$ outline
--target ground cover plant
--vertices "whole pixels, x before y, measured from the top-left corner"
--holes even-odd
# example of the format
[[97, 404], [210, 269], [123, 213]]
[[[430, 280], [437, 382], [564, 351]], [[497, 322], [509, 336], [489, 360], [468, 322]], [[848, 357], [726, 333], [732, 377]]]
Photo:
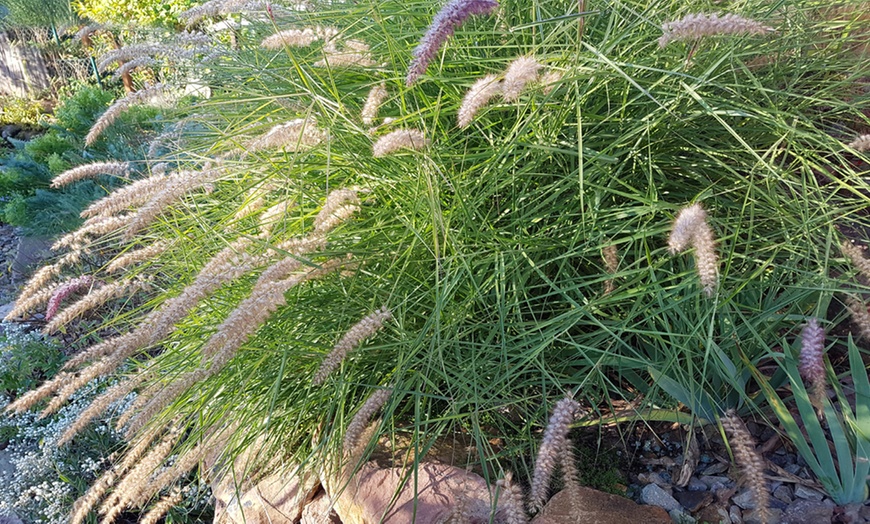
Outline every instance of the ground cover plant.
[[[570, 425], [611, 416], [617, 399], [639, 408], [629, 416], [671, 417], [681, 403], [693, 418], [723, 423], [738, 462], [753, 467], [741, 417], [782, 415], [775, 391], [791, 379], [792, 344], [807, 324], [816, 326], [832, 363], [847, 356], [852, 370], [866, 371], [866, 352], [847, 344], [846, 302], [860, 326], [870, 326], [865, 305], [868, 148], [866, 31], [858, 3], [748, 2], [728, 6], [664, 1], [557, 2], [455, 0], [444, 6], [387, 0], [293, 6], [276, 3], [234, 14], [237, 3], [213, 1], [180, 16], [203, 30], [213, 21], [246, 22], [212, 36], [217, 55], [194, 70], [213, 96], [164, 112], [170, 122], [145, 163], [151, 171], [85, 211], [86, 226], [59, 242], [67, 258], [84, 249], [121, 246], [122, 255], [87, 273], [62, 259], [36, 273], [11, 317], [44, 307], [87, 309], [127, 299], [105, 323], [118, 333], [74, 356], [58, 376], [10, 405], [9, 410], [58, 409], [77, 388], [123, 368], [124, 381], [105, 391], [60, 440], [67, 443], [109, 404], [135, 390], [140, 394], [118, 421], [132, 445], [125, 458], [96, 482], [72, 518], [80, 523], [93, 508], [108, 523], [128, 507], [165, 508], [172, 486], [203, 461], [215, 479], [247, 448], [263, 450], [255, 472], [298, 467], [319, 474], [324, 485], [342, 485], [379, 436], [407, 444], [413, 466], [442, 439], [468, 439], [467, 462], [493, 486], [531, 485], [530, 512], [546, 503], [556, 457], [570, 456]], [[864, 410], [847, 409], [841, 394], [823, 412], [842, 417], [841, 431], [813, 430], [813, 445], [832, 437], [839, 456], [863, 453]], [[90, 132], [88, 142], [98, 144], [117, 111], [148, 100], [176, 98], [179, 85], [150, 85], [111, 106]], [[867, 496], [866, 479], [853, 473], [838, 503], [860, 502]], [[507, 511], [488, 500], [497, 521], [521, 522], [527, 510]], [[839, 378], [819, 350], [825, 376], [836, 391]], [[571, 459], [557, 459], [571, 484]], [[143, 277], [152, 284], [123, 291]]]

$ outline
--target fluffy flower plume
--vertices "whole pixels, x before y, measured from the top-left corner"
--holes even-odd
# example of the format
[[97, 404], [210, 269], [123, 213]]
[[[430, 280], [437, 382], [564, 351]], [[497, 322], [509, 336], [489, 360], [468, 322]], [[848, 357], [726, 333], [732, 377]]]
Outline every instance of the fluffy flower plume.
[[211, 0], [182, 12], [178, 16], [179, 20], [185, 20], [189, 27], [204, 18], [213, 17], [240, 12], [263, 11], [269, 8], [275, 9], [266, 0]]
[[[618, 270], [619, 259], [618, 258], [618, 251], [616, 245], [610, 244], [603, 248], [602, 252], [602, 256], [606, 272], [610, 275], [614, 275]], [[615, 279], [610, 278], [605, 281], [605, 288], [604, 293], [607, 294], [612, 293], [615, 289]]]
[[84, 289], [89, 288], [94, 284], [95, 280], [91, 275], [84, 275], [70, 280], [62, 284], [55, 289], [48, 303], [46, 311], [46, 319], [50, 320], [54, 317], [63, 301], [71, 295]]
[[116, 190], [105, 197], [93, 203], [80, 214], [84, 218], [113, 215], [119, 212], [147, 202], [153, 195], [165, 187], [169, 179], [160, 173], [144, 179], [139, 180]]
[[176, 506], [181, 504], [183, 498], [180, 490], [175, 490], [162, 498], [144, 515], [140, 521], [140, 524], [155, 524], [163, 518], [169, 510]]
[[382, 82], [371, 89], [363, 106], [361, 115], [363, 123], [366, 125], [373, 125], [378, 113], [380, 107], [387, 98], [388, 94], [385, 83]]
[[69, 442], [77, 434], [83, 429], [95, 418], [106, 411], [113, 403], [127, 396], [149, 376], [149, 373], [141, 371], [135, 375], [116, 384], [110, 387], [104, 392], [93, 400], [89, 406], [83, 411], [79, 415], [72, 424], [68, 426], [57, 442], [57, 446], [61, 446]]
[[172, 97], [162, 84], [157, 84], [153, 86], [130, 94], [111, 105], [96, 121], [85, 138], [86, 147], [92, 145], [101, 134], [123, 113], [132, 106], [142, 104], [155, 104], [162, 105], [172, 103]]
[[319, 40], [320, 36], [311, 28], [295, 29], [284, 30], [265, 38], [261, 43], [262, 48], [273, 50], [283, 49], [285, 47], [305, 47], [310, 45]]
[[860, 247], [853, 244], [848, 240], [844, 240], [841, 244], [841, 251], [851, 262], [859, 272], [859, 273], [870, 281], [870, 259], [867, 259], [864, 255], [864, 250]]
[[855, 140], [848, 144], [849, 147], [858, 151], [870, 151], [870, 134], [859, 135]]
[[381, 329], [386, 321], [392, 317], [392, 312], [384, 306], [364, 318], [350, 328], [334, 347], [332, 351], [322, 363], [312, 381], [315, 386], [321, 384], [331, 372], [335, 370], [349, 353], [366, 339]]
[[130, 222], [124, 236], [127, 241], [165, 212], [171, 204], [177, 201], [190, 191], [201, 188], [216, 180], [223, 172], [218, 169], [205, 169], [198, 172], [193, 171], [176, 173], [171, 177], [167, 179], [163, 189], [158, 192], [143, 206], [137, 211], [134, 217]]
[[326, 132], [318, 128], [316, 122], [312, 119], [297, 119], [290, 122], [275, 126], [262, 136], [251, 142], [248, 146], [249, 152], [265, 149], [282, 147], [289, 151], [296, 151], [315, 146], [326, 140], [327, 136]]
[[270, 235], [275, 225], [280, 223], [291, 209], [295, 207], [295, 200], [291, 199], [287, 199], [272, 206], [264, 211], [260, 218], [260, 234], [262, 237], [266, 237]]
[[858, 328], [861, 336], [870, 339], [870, 313], [866, 304], [860, 299], [852, 295], [848, 295], [845, 302], [854, 323]]
[[768, 522], [769, 512], [769, 491], [765, 482], [764, 475], [765, 463], [760, 454], [756, 451], [753, 439], [743, 422], [733, 410], [729, 410], [721, 419], [722, 425], [728, 437], [728, 441], [735, 459], [743, 474], [743, 481], [748, 487], [752, 494], [761, 522]]
[[532, 57], [520, 57], [510, 63], [506, 70], [502, 86], [502, 94], [504, 99], [509, 102], [517, 100], [528, 83], [538, 80], [538, 71], [543, 66]]
[[413, 53], [413, 57], [410, 64], [406, 79], [406, 85], [410, 87], [426, 70], [431, 61], [445, 42], [466, 19], [473, 15], [489, 14], [497, 8], [498, 4], [496, 0], [450, 0], [435, 17], [420, 43]]
[[[176, 379], [166, 387], [162, 388], [152, 396], [144, 395], [140, 398], [147, 399], [147, 404], [140, 408], [141, 404], [134, 404], [130, 409], [137, 412], [128, 425], [127, 436], [134, 434], [156, 415], [179, 396], [196, 384], [214, 375], [224, 368], [235, 355], [239, 347], [280, 307], [286, 304], [286, 292], [300, 283], [319, 278], [332, 272], [344, 265], [346, 261], [339, 259], [333, 259], [313, 268], [306, 265], [304, 270], [279, 280], [274, 279], [275, 272], [265, 271], [258, 280], [249, 297], [242, 301], [219, 327], [217, 332], [208, 341], [202, 349], [202, 363], [199, 368]], [[298, 268], [304, 265], [296, 259], [293, 259]]]
[[271, 182], [267, 182], [259, 186], [254, 186], [247, 191], [246, 197], [243, 205], [235, 214], [235, 219], [241, 219], [258, 211], [264, 207], [266, 200], [266, 196], [273, 191], [278, 189], [277, 185]]
[[465, 96], [458, 112], [458, 124], [460, 128], [466, 128], [474, 119], [479, 111], [488, 104], [490, 100], [502, 92], [502, 82], [498, 79], [496, 75], [491, 74], [483, 77], [478, 80], [470, 87]]
[[323, 206], [314, 221], [314, 232], [319, 235], [324, 235], [349, 218], [359, 210], [360, 201], [358, 196], [359, 190], [355, 188], [344, 188], [335, 190], [329, 193]]
[[[43, 331], [48, 334], [56, 332], [68, 324], [73, 320], [103, 305], [111, 300], [131, 295], [148, 287], [149, 283], [144, 279], [127, 279], [105, 285], [90, 292], [84, 297], [67, 307], [53, 314]], [[46, 318], [49, 318], [47, 313]]]
[[362, 52], [351, 50], [349, 51], [345, 50], [341, 51], [333, 49], [324, 49], [324, 58], [312, 64], [315, 67], [331, 67], [335, 68], [356, 67], [372, 67], [377, 65], [369, 52]]
[[[29, 310], [29, 307], [23, 306], [28, 302], [30, 298], [39, 295], [44, 295], [47, 287], [51, 281], [61, 273], [63, 266], [59, 263], [44, 266], [34, 273], [34, 274], [24, 287], [15, 303], [15, 307], [7, 315], [4, 320], [10, 321]], [[48, 289], [46, 301], [50, 298], [52, 290]], [[38, 305], [45, 302], [40, 302]]]
[[128, 225], [133, 218], [133, 215], [96, 217], [85, 222], [79, 229], [65, 235], [59, 239], [52, 245], [51, 250], [57, 250], [68, 247], [79, 248], [89, 242], [88, 237], [98, 237], [103, 236], [118, 230]]
[[672, 230], [668, 243], [670, 254], [676, 254], [690, 246], [695, 249], [696, 268], [702, 285], [707, 296], [712, 296], [718, 283], [718, 259], [715, 249], [715, 242], [713, 233], [707, 222], [707, 214], [700, 204], [697, 203], [680, 211], [673, 225]]
[[817, 319], [811, 318], [801, 332], [801, 345], [799, 369], [801, 375], [809, 385], [810, 394], [815, 406], [820, 410], [825, 388], [825, 369], [823, 357], [825, 346], [825, 331], [819, 324]]
[[502, 479], [500, 479], [495, 483], [501, 490], [500, 500], [504, 501], [506, 524], [528, 524], [528, 518], [525, 512], [522, 488], [513, 483], [513, 472], [507, 471]]
[[160, 255], [168, 249], [170, 243], [163, 241], [156, 241], [150, 245], [139, 249], [130, 251], [114, 259], [111, 263], [106, 266], [106, 272], [113, 273], [121, 270], [139, 262], [152, 259]]
[[530, 505], [533, 510], [539, 511], [544, 505], [548, 497], [548, 492], [550, 484], [556, 465], [563, 462], [561, 455], [567, 449], [567, 438], [571, 423], [575, 420], [581, 410], [579, 403], [572, 398], [566, 397], [556, 403], [543, 437], [536, 459], [530, 494]]
[[52, 180], [51, 187], [56, 188], [87, 178], [90, 178], [101, 174], [105, 174], [123, 177], [129, 174], [130, 164], [126, 162], [97, 162], [89, 164], [82, 165], [64, 172], [57, 176]]
[[112, 76], [113, 80], [118, 80], [124, 75], [129, 73], [136, 69], [146, 67], [153, 67], [162, 64], [159, 60], [149, 57], [141, 57], [124, 63], [118, 67]]
[[681, 19], [675, 21], [665, 22], [662, 26], [663, 35], [658, 40], [659, 47], [663, 48], [672, 41], [694, 40], [707, 36], [730, 34], [747, 34], [762, 35], [774, 32], [773, 28], [764, 25], [757, 21], [734, 14], [723, 15], [698, 13], [687, 15]]
[[393, 389], [380, 389], [371, 394], [352, 419], [346, 430], [343, 444], [344, 454], [349, 454], [360, 445], [360, 437], [368, 426], [371, 419], [384, 405], [393, 393]]
[[563, 73], [559, 71], [555, 71], [551, 70], [543, 74], [540, 78], [540, 85], [542, 86], [542, 90], [544, 94], [549, 94], [563, 78]]
[[373, 146], [373, 155], [376, 157], [382, 157], [402, 149], [423, 150], [429, 145], [429, 141], [421, 131], [412, 129], [401, 129], [389, 133], [380, 138]]

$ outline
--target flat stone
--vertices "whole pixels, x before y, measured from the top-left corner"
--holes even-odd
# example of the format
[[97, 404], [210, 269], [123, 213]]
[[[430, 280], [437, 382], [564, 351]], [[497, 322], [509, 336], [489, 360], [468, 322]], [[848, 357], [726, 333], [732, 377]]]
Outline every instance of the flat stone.
[[787, 472], [791, 474], [796, 475], [799, 473], [802, 468], [799, 464], [793, 463], [785, 466], [784, 468]]
[[[777, 508], [767, 508], [766, 510], [754, 509], [743, 511], [742, 516], [745, 524], [780, 524], [782, 519], [783, 511]], [[816, 524], [826, 523], [830, 521], [817, 521]]]
[[659, 507], [667, 511], [681, 508], [680, 504], [672, 495], [656, 484], [649, 484], [642, 489], [640, 499], [645, 504]]
[[797, 500], [786, 509], [781, 521], [784, 524], [811, 524], [828, 523], [832, 521], [833, 517], [833, 508], [830, 506], [818, 501], [806, 500]]
[[[259, 481], [243, 493], [236, 489], [225, 490], [226, 497], [222, 497], [222, 522], [230, 524], [268, 524], [276, 522], [296, 522], [300, 518], [303, 509], [317, 487], [316, 479], [313, 475], [273, 474]], [[219, 515], [216, 510], [214, 522], [218, 522]]]
[[794, 493], [795, 497], [797, 498], [816, 501], [822, 501], [825, 497], [823, 493], [808, 487], [799, 484], [795, 486]]
[[700, 477], [701, 482], [705, 483], [709, 489], [713, 490], [713, 486], [727, 486], [731, 481], [729, 478], [720, 476], [710, 476], [704, 475]]
[[701, 508], [712, 503], [714, 499], [713, 494], [708, 491], [685, 491], [683, 492], [675, 493], [674, 498], [687, 510], [692, 513], [696, 512]]
[[749, 489], [745, 489], [732, 498], [732, 502], [738, 506], [742, 509], [753, 509], [756, 507], [755, 498], [753, 491]]
[[693, 476], [689, 480], [686, 488], [690, 491], [703, 491], [708, 490], [707, 484], [703, 482], [698, 478]]
[[299, 524], [342, 524], [341, 520], [337, 514], [332, 508], [332, 502], [323, 492], [305, 506], [302, 512]]
[[[564, 490], [556, 494], [536, 517], [532, 520], [530, 524], [633, 524], [637, 523], [650, 524], [671, 524], [672, 520], [666, 511], [658, 507], [640, 505], [629, 499], [583, 487], [576, 490]], [[409, 524], [410, 520], [401, 524]]]
[[[371, 523], [392, 524], [439, 524], [449, 517], [460, 502], [464, 505], [462, 511], [470, 520], [488, 522], [493, 509], [490, 490], [485, 480], [476, 474], [451, 466], [435, 463], [422, 463], [417, 467], [416, 472], [401, 468], [380, 468], [373, 462], [367, 462], [349, 479], [343, 477], [349, 473], [332, 476], [322, 473], [321, 482], [343, 524], [367, 524]], [[501, 498], [496, 513], [497, 518], [506, 512], [505, 498]]]

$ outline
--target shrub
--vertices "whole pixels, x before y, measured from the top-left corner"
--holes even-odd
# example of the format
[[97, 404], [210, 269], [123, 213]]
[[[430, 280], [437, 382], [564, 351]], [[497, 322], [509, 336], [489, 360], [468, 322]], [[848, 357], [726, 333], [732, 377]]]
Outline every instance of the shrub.
[[[467, 18], [461, 1], [427, 34], [436, 6], [388, 1], [326, 3], [299, 12], [277, 9], [244, 15], [249, 23], [235, 35], [237, 48], [202, 71], [214, 95], [191, 109], [196, 124], [165, 157], [177, 171], [112, 196], [136, 209], [96, 246], [122, 241], [122, 249], [135, 250], [160, 239], [173, 243], [160, 257], [132, 266], [131, 275], [150, 274], [164, 283], [110, 322], [122, 333], [74, 358], [82, 377], [110, 373], [132, 357], [141, 371], [125, 385], [143, 393], [122, 418], [128, 437], [151, 435], [154, 460], [163, 461], [171, 442], [190, 470], [211, 449], [224, 451], [224, 465], [255, 442], [270, 457], [343, 476], [341, 441], [357, 410], [374, 391], [393, 390], [372, 433], [411, 443], [414, 465], [438, 441], [467, 433], [471, 446], [466, 460], [491, 481], [503, 469], [528, 479], [537, 436], [553, 403], [568, 394], [599, 414], [621, 399], [641, 407], [688, 405], [696, 415], [712, 420], [728, 408], [763, 409], [750, 379], [796, 319], [826, 311], [840, 288], [863, 289], [842, 281], [843, 262], [831, 255], [845, 225], [857, 231], [868, 226], [866, 157], [844, 147], [867, 123], [867, 95], [855, 96], [853, 81], [867, 72], [867, 63], [839, 52], [852, 36], [829, 37], [815, 5], [794, 1], [773, 12], [767, 2], [744, 2], [741, 14], [777, 31], [659, 43], [662, 23], [682, 18], [691, 7], [679, 2], [622, 1], [579, 16], [576, 2], [502, 2], [493, 15]], [[383, 84], [388, 91], [373, 128], [361, 120], [369, 91]], [[260, 44], [280, 28], [283, 49]], [[116, 503], [116, 511], [145, 502], [136, 497]], [[489, 75], [498, 83], [491, 91], [476, 83]], [[61, 387], [50, 381], [40, 392], [47, 396]], [[62, 268], [56, 281], [76, 275]], [[94, 278], [116, 278], [97, 270]]]

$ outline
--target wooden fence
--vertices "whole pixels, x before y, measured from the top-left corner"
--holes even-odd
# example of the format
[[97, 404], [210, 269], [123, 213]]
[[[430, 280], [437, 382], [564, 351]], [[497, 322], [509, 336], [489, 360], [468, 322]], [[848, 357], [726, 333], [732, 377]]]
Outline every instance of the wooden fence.
[[43, 43], [47, 40], [46, 35], [28, 31], [17, 31], [13, 32], [0, 32], [0, 94], [11, 95], [19, 97], [29, 97], [41, 92], [67, 84], [72, 80], [83, 80], [87, 78], [90, 66], [86, 59], [62, 57], [58, 52], [45, 52], [33, 45], [34, 42]]

